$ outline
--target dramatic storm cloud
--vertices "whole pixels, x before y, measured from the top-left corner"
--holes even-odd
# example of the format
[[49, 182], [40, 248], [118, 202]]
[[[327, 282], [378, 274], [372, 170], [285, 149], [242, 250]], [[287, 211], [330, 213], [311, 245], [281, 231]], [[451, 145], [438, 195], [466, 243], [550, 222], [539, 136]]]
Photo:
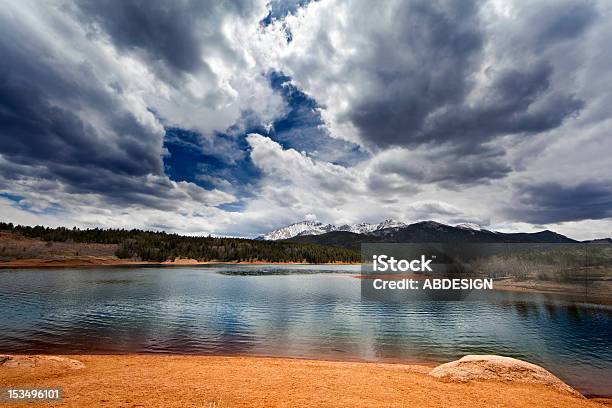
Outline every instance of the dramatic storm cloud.
[[[278, 65], [323, 106], [326, 119], [339, 138], [356, 139], [375, 151], [392, 146], [415, 148], [445, 145], [446, 156], [437, 156], [439, 160], [453, 160], [459, 155], [474, 155], [471, 160], [478, 160], [481, 151], [487, 166], [473, 165], [470, 176], [461, 170], [466, 177], [448, 174], [449, 179], [468, 182], [509, 173], [511, 169], [502, 159], [497, 167], [490, 161], [491, 149], [486, 146], [500, 136], [517, 135], [524, 137], [558, 128], [567, 120], [578, 115], [586, 104], [571, 88], [567, 89], [567, 77], [555, 78], [556, 60], [563, 58], [548, 50], [564, 40], [570, 40], [583, 33], [596, 18], [593, 4], [571, 5], [570, 12], [561, 6], [561, 11], [549, 16], [543, 12], [551, 6], [532, 7], [541, 11], [538, 33], [518, 23], [519, 31], [509, 31], [502, 19], [480, 2], [427, 1], [389, 2], [382, 8], [371, 10], [371, 2], [323, 2], [313, 5], [299, 15], [288, 17], [282, 29], [291, 31], [293, 40], [277, 53]], [[571, 11], [577, 13], [577, 21], [564, 31], [565, 23]], [[517, 15], [532, 20], [531, 10], [514, 10]], [[523, 43], [519, 50], [515, 43]]]
[[[206, 191], [197, 186], [168, 180], [162, 162], [164, 129], [145, 102], [138, 95], [138, 84], [132, 84], [130, 61], [120, 59], [108, 48], [91, 40], [75, 21], [64, 17], [59, 8], [44, 13], [9, 5], [1, 16], [2, 33], [0, 47], [4, 57], [0, 63], [0, 98], [2, 105], [0, 112], [0, 144], [2, 185], [9, 193], [19, 196], [35, 195], [38, 207], [44, 207], [44, 202], [61, 206], [87, 202], [93, 206], [103, 203], [120, 206], [135, 205], [170, 211], [179, 210], [182, 201], [198, 200], [205, 205], [216, 205], [233, 200], [231, 195], [215, 190]], [[70, 42], [62, 43], [55, 36], [68, 35]]]
[[0, 11], [0, 210], [7, 221], [90, 226], [131, 226], [191, 233], [251, 236], [308, 217], [327, 222], [375, 222], [392, 217], [408, 221], [477, 222], [488, 228], [531, 230], [546, 227], [581, 239], [612, 234], [611, 192], [612, 122], [612, 57], [608, 44], [612, 31], [612, 8], [606, 1], [449, 1], [393, 0], [379, 4], [364, 0], [280, 1], [128, 1], [114, 2], [57, 0], [49, 2], [7, 2]]
[[612, 217], [612, 186], [607, 182], [594, 181], [575, 185], [566, 186], [556, 183], [531, 184], [519, 187], [517, 194], [519, 198], [519, 206], [508, 210], [512, 213], [517, 213], [522, 218], [529, 222], [540, 223], [552, 223], [566, 221], [573, 221], [585, 219], [603, 219]]

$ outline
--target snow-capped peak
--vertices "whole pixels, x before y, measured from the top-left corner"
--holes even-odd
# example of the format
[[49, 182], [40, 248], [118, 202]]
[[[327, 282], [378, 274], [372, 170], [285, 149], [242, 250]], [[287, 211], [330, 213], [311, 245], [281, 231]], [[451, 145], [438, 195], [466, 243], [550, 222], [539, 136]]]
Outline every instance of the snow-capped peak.
[[378, 230], [390, 228], [403, 228], [407, 226], [408, 225], [404, 223], [396, 220], [391, 219], [387, 219], [385, 220], [379, 224], [377, 226], [375, 230]]
[[292, 224], [285, 227], [279, 228], [264, 234], [261, 238], [265, 240], [278, 240], [291, 238], [300, 235], [317, 235], [336, 230], [335, 226], [331, 224], [326, 224], [316, 221], [304, 221]]
[[477, 224], [473, 223], [462, 223], [456, 225], [456, 228], [478, 231], [482, 230], [481, 226]]
[[363, 234], [367, 234], [375, 230], [377, 226], [377, 224], [365, 223], [359, 223], [357, 224], [349, 225], [345, 225], [339, 228], [339, 230], [352, 232], [354, 233]]
[[261, 236], [260, 238], [266, 240], [278, 240], [291, 238], [296, 236], [311, 235], [318, 235], [333, 231], [344, 231], [361, 234], [368, 234], [379, 230], [391, 228], [402, 228], [407, 226], [405, 223], [394, 220], [388, 219], [378, 224], [365, 223], [351, 224], [346, 224], [338, 226], [331, 224], [324, 224], [320, 222], [307, 220], [276, 229]]

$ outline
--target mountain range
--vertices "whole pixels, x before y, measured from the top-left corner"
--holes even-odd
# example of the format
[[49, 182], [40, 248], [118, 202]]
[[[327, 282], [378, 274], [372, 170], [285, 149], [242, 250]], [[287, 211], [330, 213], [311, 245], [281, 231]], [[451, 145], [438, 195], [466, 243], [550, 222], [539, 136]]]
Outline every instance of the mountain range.
[[353, 225], [346, 224], [338, 226], [333, 224], [326, 224], [316, 221], [302, 221], [269, 232], [258, 238], [265, 240], [279, 240], [292, 238], [298, 236], [304, 236], [321, 235], [330, 232], [337, 231], [341, 231], [367, 235], [380, 230], [389, 229], [394, 229], [407, 227], [407, 224], [394, 220], [388, 219], [378, 224], [365, 223], [351, 224]]
[[393, 220], [386, 220], [378, 224], [363, 223], [351, 225], [343, 225], [325, 224], [315, 221], [304, 221], [274, 230], [260, 237], [265, 240], [285, 240], [296, 242], [346, 247], [358, 247], [361, 243], [388, 242], [422, 243], [427, 242], [469, 242], [492, 243], [575, 243], [580, 242], [549, 230], [532, 233], [508, 233], [486, 230], [475, 224], [460, 224], [453, 226], [431, 221], [425, 221], [409, 224]]

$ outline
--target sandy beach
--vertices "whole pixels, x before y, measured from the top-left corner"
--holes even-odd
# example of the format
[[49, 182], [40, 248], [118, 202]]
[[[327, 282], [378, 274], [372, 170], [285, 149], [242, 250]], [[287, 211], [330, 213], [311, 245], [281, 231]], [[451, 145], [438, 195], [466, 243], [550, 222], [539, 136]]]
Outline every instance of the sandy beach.
[[[80, 407], [343, 407], [533, 407], [603, 407], [602, 403], [610, 403], [609, 399], [591, 400], [574, 396], [540, 384], [516, 383], [512, 381], [452, 381], [435, 378], [427, 374], [432, 367], [415, 365], [322, 361], [278, 358], [151, 355], [77, 355], [68, 357], [84, 364], [82, 369], [54, 364], [44, 364], [33, 367], [0, 367], [0, 387], [44, 387], [61, 386], [64, 390], [64, 402], [53, 406]], [[3, 403], [7, 407], [24, 405]]]

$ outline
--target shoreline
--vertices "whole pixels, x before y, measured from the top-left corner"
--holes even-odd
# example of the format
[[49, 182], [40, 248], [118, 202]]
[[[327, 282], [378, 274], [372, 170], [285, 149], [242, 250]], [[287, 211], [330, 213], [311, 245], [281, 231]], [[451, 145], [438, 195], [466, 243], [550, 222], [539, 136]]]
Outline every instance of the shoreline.
[[344, 262], [322, 263], [292, 262], [243, 261], [199, 261], [191, 259], [181, 259], [173, 261], [167, 261], [159, 262], [149, 261], [127, 260], [115, 258], [99, 258], [92, 257], [88, 258], [81, 258], [45, 259], [41, 258], [23, 259], [19, 259], [7, 261], [0, 261], [0, 269], [20, 269], [43, 268], [70, 268], [116, 266], [129, 266], [136, 267], [159, 266], [167, 266], [171, 267], [178, 266], [221, 265], [361, 265], [357, 263]]
[[594, 282], [591, 282], [590, 288], [587, 284], [587, 291], [582, 285], [572, 284], [562, 284], [546, 281], [524, 280], [526, 281], [496, 280], [494, 283], [494, 289], [500, 291], [524, 293], [535, 293], [547, 295], [555, 295], [567, 297], [572, 300], [605, 305], [612, 305], [612, 282], [608, 281], [597, 282], [601, 287], [594, 288]]
[[[71, 258], [41, 258], [19, 259], [8, 261], [0, 261], [0, 271], [10, 269], [22, 270], [33, 269], [59, 269], [82, 268], [115, 267], [177, 267], [223, 265], [326, 265], [330, 266], [339, 265], [360, 265], [360, 263], [339, 262], [329, 263], [281, 262], [250, 261], [246, 262], [230, 261], [199, 261], [192, 259], [178, 259], [174, 261], [154, 262], [122, 259], [111, 257], [75, 257]], [[507, 279], [494, 279], [493, 290], [523, 293], [535, 293], [564, 296], [569, 297], [577, 301], [586, 301], [590, 303], [612, 305], [612, 299], [609, 295], [612, 291], [612, 281], [592, 282], [585, 294], [583, 285], [557, 283], [549, 281], [542, 281], [528, 280], [518, 281]], [[349, 274], [349, 276], [358, 279], [370, 279], [371, 275]], [[396, 278], [401, 275], [379, 275], [383, 277]], [[420, 278], [408, 273], [407, 277]], [[602, 285], [596, 289], [595, 284]]]
[[[14, 388], [25, 387], [62, 386], [65, 397], [62, 406], [128, 406], [179, 407], [183, 406], [222, 407], [339, 406], [366, 407], [380, 406], [395, 407], [405, 406], [424, 407], [448, 406], [467, 407], [509, 406], [516, 407], [540, 406], [545, 407], [599, 407], [612, 403], [612, 399], [604, 397], [585, 399], [541, 384], [499, 380], [479, 380], [457, 381], [431, 376], [429, 365], [397, 363], [354, 362], [275, 357], [163, 355], [126, 354], [122, 355], [68, 355], [60, 357], [43, 357], [50, 363], [33, 366], [0, 367], [0, 383]], [[60, 365], [57, 360], [66, 360], [68, 364]]]

